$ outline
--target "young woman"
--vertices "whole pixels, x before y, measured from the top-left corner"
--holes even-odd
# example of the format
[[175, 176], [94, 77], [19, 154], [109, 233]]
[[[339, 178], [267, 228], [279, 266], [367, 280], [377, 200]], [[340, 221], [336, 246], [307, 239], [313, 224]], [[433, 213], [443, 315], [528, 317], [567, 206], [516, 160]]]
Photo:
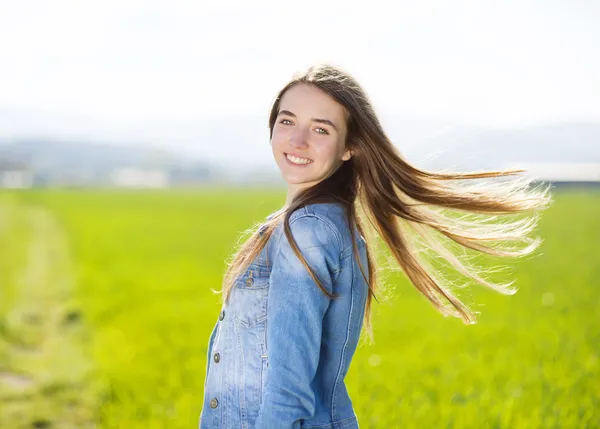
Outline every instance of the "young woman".
[[[418, 238], [467, 277], [503, 293], [515, 293], [509, 285], [494, 284], [479, 275], [447, 247], [449, 240], [471, 249], [498, 256], [520, 256], [532, 252], [542, 240], [527, 237], [536, 226], [538, 216], [512, 218], [495, 223], [485, 221], [481, 214], [511, 214], [544, 209], [550, 202], [549, 189], [531, 186], [532, 179], [499, 180], [494, 178], [519, 174], [522, 170], [462, 173], [426, 172], [409, 164], [385, 135], [365, 92], [351, 75], [335, 67], [320, 64], [294, 77], [278, 94], [271, 109], [269, 121], [272, 154], [288, 186], [287, 201], [282, 208], [269, 216], [237, 251], [223, 280], [223, 306], [208, 342], [208, 360], [200, 428], [290, 429], [294, 428], [349, 429], [359, 427], [344, 381], [363, 328], [372, 340], [370, 305], [378, 286], [374, 262], [375, 240], [379, 235], [412, 283], [441, 313], [459, 317], [466, 323], [474, 323], [474, 315], [448, 288], [415, 249]], [[477, 213], [479, 217], [467, 219], [459, 214]], [[514, 241], [524, 242], [523, 248], [514, 248]]]

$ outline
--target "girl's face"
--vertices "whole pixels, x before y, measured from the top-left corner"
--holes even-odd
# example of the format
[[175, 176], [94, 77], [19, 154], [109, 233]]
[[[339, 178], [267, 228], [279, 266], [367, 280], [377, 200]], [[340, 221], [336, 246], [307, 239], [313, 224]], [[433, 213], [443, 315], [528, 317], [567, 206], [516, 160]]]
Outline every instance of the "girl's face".
[[315, 86], [304, 84], [296, 84], [287, 90], [281, 98], [278, 115], [273, 128], [271, 143], [273, 154], [282, 175], [288, 184], [288, 204], [299, 190], [316, 184], [330, 176], [346, 161], [352, 156], [351, 151], [344, 149], [347, 131], [344, 110], [335, 100]]

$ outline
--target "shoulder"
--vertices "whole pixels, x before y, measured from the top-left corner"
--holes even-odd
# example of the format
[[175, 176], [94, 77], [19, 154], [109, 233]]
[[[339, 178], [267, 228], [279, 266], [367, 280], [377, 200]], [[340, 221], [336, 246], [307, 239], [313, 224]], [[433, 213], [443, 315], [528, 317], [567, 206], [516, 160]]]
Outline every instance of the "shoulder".
[[[341, 205], [333, 203], [314, 203], [303, 207], [293, 212], [289, 219], [289, 223], [292, 234], [298, 246], [301, 250], [313, 247], [324, 247], [341, 254], [343, 241], [342, 235], [345, 219], [345, 211]], [[285, 240], [285, 233], [281, 224], [281, 239]]]

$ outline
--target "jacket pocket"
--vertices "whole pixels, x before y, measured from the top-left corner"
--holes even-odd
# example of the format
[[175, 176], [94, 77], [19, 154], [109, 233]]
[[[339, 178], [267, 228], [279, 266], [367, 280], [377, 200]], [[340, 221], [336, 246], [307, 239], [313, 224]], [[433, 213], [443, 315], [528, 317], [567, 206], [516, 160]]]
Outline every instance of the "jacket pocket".
[[235, 281], [232, 305], [234, 312], [234, 319], [237, 324], [247, 328], [251, 328], [258, 324], [265, 322], [267, 315], [267, 307], [270, 273], [270, 267], [255, 262], [249, 266], [245, 273]]

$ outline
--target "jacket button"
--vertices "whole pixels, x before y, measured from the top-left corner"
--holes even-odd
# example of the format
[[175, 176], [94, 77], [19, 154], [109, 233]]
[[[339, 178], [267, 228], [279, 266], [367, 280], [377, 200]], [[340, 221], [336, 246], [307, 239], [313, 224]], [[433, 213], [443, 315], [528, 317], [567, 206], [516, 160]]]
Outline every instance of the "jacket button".
[[217, 364], [220, 360], [220, 355], [218, 352], [214, 354], [214, 360]]
[[221, 320], [221, 322], [224, 318], [225, 314], [224, 310], [222, 310], [219, 315], [219, 320]]
[[210, 402], [210, 407], [214, 409], [215, 408], [218, 406], [218, 402], [216, 398], [212, 398]]
[[254, 281], [252, 277], [248, 277], [250, 278], [247, 278], [246, 282], [247, 286], [252, 286]]

